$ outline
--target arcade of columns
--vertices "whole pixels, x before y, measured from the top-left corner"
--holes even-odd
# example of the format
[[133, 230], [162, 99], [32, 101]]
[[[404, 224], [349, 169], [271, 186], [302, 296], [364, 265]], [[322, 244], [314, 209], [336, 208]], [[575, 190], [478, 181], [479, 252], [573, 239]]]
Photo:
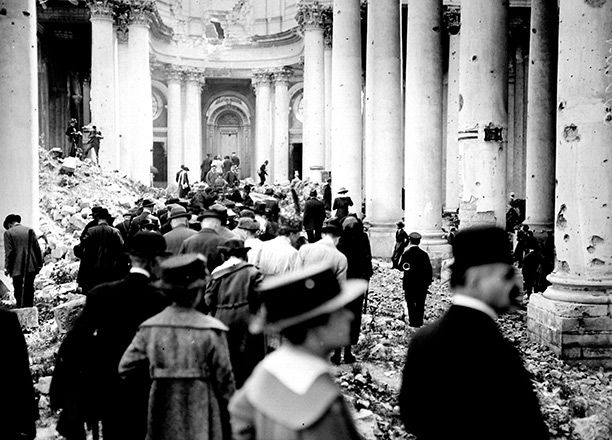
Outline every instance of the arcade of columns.
[[[423, 231], [425, 247], [434, 255], [445, 256], [449, 251], [441, 237], [441, 215], [445, 178], [457, 181], [461, 227], [479, 224], [505, 224], [508, 126], [508, 0], [472, 0], [462, 2], [461, 21], [450, 37], [448, 103], [458, 103], [458, 114], [449, 111], [447, 133], [450, 147], [459, 153], [446, 156], [447, 177], [442, 175], [442, 0], [408, 0], [406, 89], [402, 108], [399, 0], [375, 0], [368, 9], [365, 110], [362, 118], [360, 0], [334, 0], [332, 46], [325, 46], [323, 15], [312, 9], [301, 22], [304, 34], [304, 173], [316, 179], [319, 169], [332, 169], [334, 191], [345, 185], [356, 204], [365, 199], [373, 246], [389, 236], [394, 222], [403, 215], [399, 198], [404, 174], [406, 229]], [[532, 0], [527, 96], [526, 165], [527, 222], [539, 235], [554, 230], [557, 265], [548, 279], [553, 283], [543, 294], [533, 294], [527, 311], [530, 334], [568, 360], [612, 367], [612, 173], [609, 166], [612, 147], [612, 1], [585, 1], [557, 0]], [[8, 8], [0, 29], [0, 55], [5, 62], [0, 65], [0, 101], [11, 103], [11, 111], [0, 114], [0, 164], [5, 184], [0, 194], [0, 217], [11, 211], [21, 212], [27, 224], [38, 224], [36, 28], [35, 0], [27, 0], [28, 8]], [[117, 41], [116, 65], [96, 60], [109, 60], [107, 41], [116, 38], [112, 22], [104, 10], [92, 11], [92, 120], [104, 121], [107, 136], [117, 136], [117, 149], [106, 153], [108, 166], [130, 170], [134, 178], [147, 181], [151, 143], [150, 85], [148, 31], [136, 13], [129, 25], [129, 42]], [[254, 82], [257, 98], [256, 164], [269, 157], [279, 173], [285, 173], [286, 164], [275, 156], [286, 147], [286, 126], [271, 123], [272, 115], [286, 114], [288, 68], [275, 73], [255, 72]], [[169, 144], [180, 144], [188, 129], [196, 133], [201, 123], [200, 95], [201, 77], [196, 73], [171, 73], [168, 80]], [[185, 142], [185, 147], [169, 155], [170, 169], [182, 160], [197, 169], [198, 161], [190, 164], [188, 159], [202, 155]], [[186, 88], [186, 117], [178, 113], [181, 86]], [[404, 154], [404, 166], [397, 166]], [[274, 102], [269, 101], [274, 86]]]

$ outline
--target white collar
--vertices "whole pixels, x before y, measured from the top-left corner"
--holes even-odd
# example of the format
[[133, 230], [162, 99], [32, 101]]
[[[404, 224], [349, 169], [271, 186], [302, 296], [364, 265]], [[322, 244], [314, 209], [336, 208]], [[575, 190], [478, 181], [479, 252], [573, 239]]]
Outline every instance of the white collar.
[[148, 278], [152, 278], [151, 277], [150, 273], [146, 270], [142, 268], [138, 267], [133, 267], [131, 268], [130, 269], [130, 273], [135, 273], [144, 275], [148, 277]]
[[289, 343], [285, 343], [278, 349], [269, 355], [261, 362], [261, 366], [267, 371], [278, 379], [284, 385], [296, 394], [302, 395], [306, 394], [314, 382], [322, 375], [330, 372], [329, 364], [323, 359], [296, 347]]
[[243, 262], [245, 260], [242, 260], [234, 256], [230, 256], [225, 262], [218, 266], [212, 271], [211, 275], [221, 270], [234, 266]]
[[497, 320], [498, 316], [494, 309], [487, 304], [481, 300], [462, 294], [456, 293], [452, 298], [452, 303], [455, 305], [466, 307], [480, 311], [490, 316], [493, 320]]

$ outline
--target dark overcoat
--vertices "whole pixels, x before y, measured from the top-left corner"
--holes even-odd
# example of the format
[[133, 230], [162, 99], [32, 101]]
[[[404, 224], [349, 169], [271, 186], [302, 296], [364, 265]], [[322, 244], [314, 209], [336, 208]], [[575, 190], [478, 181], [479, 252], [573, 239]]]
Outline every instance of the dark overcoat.
[[426, 294], [428, 286], [432, 283], [432, 269], [430, 260], [428, 254], [418, 246], [410, 246], [405, 250], [400, 259], [399, 266], [403, 271], [403, 288], [407, 296]]
[[[88, 417], [102, 419], [104, 431], [115, 432], [118, 428], [123, 432], [135, 435], [130, 438], [143, 438], [146, 430], [146, 413], [149, 382], [125, 384], [120, 378], [117, 370], [121, 357], [133, 338], [142, 322], [158, 313], [168, 305], [168, 301], [161, 293], [151, 286], [149, 277], [140, 273], [131, 273], [121, 281], [102, 284], [91, 290], [87, 298], [86, 304], [74, 327], [66, 337], [65, 342], [72, 346], [68, 349], [59, 351], [63, 356], [57, 362], [66, 361], [64, 367], [68, 371], [83, 371], [81, 379], [87, 382], [81, 386], [88, 390], [89, 395], [85, 401], [89, 407], [86, 413]], [[62, 396], [75, 390], [70, 377], [57, 377], [62, 382], [53, 386], [58, 407], [73, 409], [69, 400], [73, 396]], [[69, 414], [65, 414], [66, 420], [73, 417]]]
[[315, 197], [310, 197], [305, 203], [304, 207], [303, 222], [303, 226], [305, 230], [320, 230], [322, 226], [325, 219], [325, 204], [321, 201]]
[[227, 406], [235, 388], [225, 336], [226, 326], [216, 319], [192, 309], [171, 306], [143, 323], [121, 360], [118, 372], [130, 382], [144, 375], [150, 377], [152, 381], [148, 407], [147, 440], [228, 440], [232, 437]]
[[103, 283], [117, 280], [125, 275], [124, 268], [123, 247], [124, 243], [118, 230], [106, 224], [100, 224], [89, 229], [82, 239], [80, 244], [81, 252], [79, 256], [81, 261], [77, 278], [77, 282], [86, 289], [90, 288]]
[[[33, 439], [36, 435], [35, 422], [38, 418], [38, 408], [35, 398], [30, 370], [27, 346], [16, 314], [0, 308], [0, 359], [0, 376], [2, 383], [0, 390], [0, 438], [4, 440]], [[20, 438], [18, 434], [26, 435]]]
[[197, 234], [191, 236], [184, 241], [179, 250], [179, 254], [192, 253], [200, 253], [206, 257], [207, 261], [207, 267], [210, 273], [219, 265], [221, 264], [221, 257], [217, 246], [225, 241], [214, 229], [205, 228], [200, 230]]
[[503, 337], [497, 324], [491, 317], [480, 311], [454, 304], [442, 318], [416, 333], [409, 345], [399, 400], [402, 419], [408, 430], [420, 440], [466, 439], [475, 440], [514, 440], [518, 439], [543, 440], [548, 438], [548, 431], [541, 414], [538, 401], [529, 376], [516, 349]]
[[227, 337], [231, 362], [237, 387], [240, 388], [258, 363], [265, 356], [264, 341], [262, 335], [251, 335], [249, 331], [249, 322], [260, 306], [259, 296], [255, 290], [262, 278], [261, 274], [255, 266], [245, 262], [215, 271], [211, 276], [205, 292], [204, 303], [197, 308], [202, 311], [207, 311], [226, 325], [229, 329]]
[[185, 225], [181, 225], [168, 232], [163, 235], [166, 243], [166, 250], [174, 255], [178, 255], [180, 249], [183, 242], [188, 238], [198, 233]]
[[332, 209], [336, 210], [335, 217], [341, 220], [348, 216], [349, 212], [349, 206], [353, 206], [353, 202], [351, 198], [347, 196], [340, 196], [335, 199], [333, 203]]

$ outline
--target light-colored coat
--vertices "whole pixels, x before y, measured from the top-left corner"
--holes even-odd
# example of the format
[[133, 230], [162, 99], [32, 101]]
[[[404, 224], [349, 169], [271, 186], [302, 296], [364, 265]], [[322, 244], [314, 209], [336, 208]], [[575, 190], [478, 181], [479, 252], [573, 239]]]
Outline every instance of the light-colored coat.
[[235, 389], [225, 334], [227, 327], [216, 319], [191, 309], [174, 306], [170, 306], [143, 323], [134, 339], [124, 354], [119, 365], [119, 373], [127, 379], [139, 377], [149, 373], [152, 382], [149, 400], [147, 440], [224, 440], [230, 438], [230, 429], [227, 405]]
[[314, 243], [304, 245], [299, 249], [298, 256], [298, 264], [303, 267], [324, 263], [331, 266], [339, 283], [346, 281], [347, 277], [347, 259], [345, 255], [337, 249], [334, 243], [330, 237], [324, 236], [322, 239]]

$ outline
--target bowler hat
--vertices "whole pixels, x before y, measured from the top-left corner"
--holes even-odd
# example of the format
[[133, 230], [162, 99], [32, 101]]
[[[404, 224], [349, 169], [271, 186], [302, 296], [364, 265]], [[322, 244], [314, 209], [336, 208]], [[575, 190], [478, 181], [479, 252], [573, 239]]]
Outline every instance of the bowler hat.
[[499, 263], [512, 264], [512, 257], [507, 233], [501, 228], [489, 226], [481, 226], [460, 230], [455, 236], [452, 246], [454, 261], [452, 265], [452, 270], [454, 275], [463, 274], [468, 268], [488, 264]]
[[145, 257], [164, 256], [172, 255], [171, 253], [166, 251], [166, 242], [163, 236], [158, 233], [147, 231], [141, 231], [136, 233], [130, 241], [130, 246], [128, 253], [132, 255]]
[[253, 333], [267, 332], [271, 333], [280, 331], [296, 325], [318, 316], [331, 313], [337, 311], [366, 292], [367, 282], [363, 280], [353, 279], [347, 281], [340, 285], [330, 266], [324, 264], [305, 267], [297, 271], [265, 279], [258, 288], [263, 303], [262, 310], [253, 321], [250, 328]]
[[243, 217], [238, 220], [237, 228], [246, 230], [255, 231], [259, 230], [260, 228], [259, 223], [255, 220], [249, 217]]
[[204, 219], [205, 218], [216, 218], [222, 221], [224, 219], [223, 218], [220, 212], [210, 209], [209, 210], [205, 210], [197, 217], [198, 221], [200, 221]]
[[214, 212], [218, 213], [220, 218], [223, 220], [227, 219], [228, 215], [228, 209], [224, 206], [220, 204], [216, 203], [212, 205], [211, 205], [209, 209]]
[[206, 268], [206, 258], [201, 254], [189, 253], [171, 257], [164, 261], [160, 264], [161, 274], [161, 279], [153, 283], [153, 286], [163, 290], [188, 290], [205, 286]]
[[21, 216], [17, 214], [9, 214], [5, 219], [3, 223], [3, 226], [5, 230], [9, 230], [9, 224], [14, 223], [21, 223]]
[[169, 220], [186, 217], [184, 218], [190, 218], [191, 216], [184, 207], [183, 207], [179, 205], [174, 205], [171, 209], [168, 216], [168, 220]]
[[242, 209], [239, 213], [239, 217], [242, 218], [247, 217], [253, 219], [255, 219], [255, 213], [250, 209]]
[[323, 233], [329, 233], [334, 235], [339, 236], [342, 234], [342, 229], [336, 222], [332, 221], [326, 221], [323, 225], [321, 229], [322, 234]]
[[142, 207], [151, 207], [155, 206], [155, 202], [151, 199], [144, 199], [142, 202]]

